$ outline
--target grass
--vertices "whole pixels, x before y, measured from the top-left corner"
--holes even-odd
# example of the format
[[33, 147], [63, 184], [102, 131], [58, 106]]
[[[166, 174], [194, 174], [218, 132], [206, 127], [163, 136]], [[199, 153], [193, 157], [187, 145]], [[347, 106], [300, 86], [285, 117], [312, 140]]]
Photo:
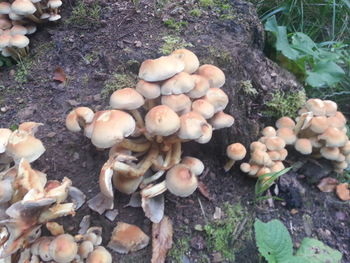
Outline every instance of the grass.
[[135, 86], [137, 80], [136, 76], [128, 74], [114, 73], [105, 83], [103, 89], [101, 90], [101, 94], [102, 98], [108, 98], [114, 91], [125, 88], [131, 88]]
[[27, 57], [20, 59], [17, 65], [17, 66], [14, 77], [15, 81], [19, 84], [23, 84], [27, 82], [32, 68], [34, 64], [30, 57]]
[[164, 23], [167, 27], [176, 31], [179, 32], [181, 31], [188, 26], [188, 22], [186, 21], [178, 21], [174, 18], [170, 18], [166, 20], [165, 19]]
[[177, 36], [172, 35], [168, 35], [166, 36], [165, 36], [161, 39], [164, 41], [163, 45], [159, 48], [159, 52], [164, 55], [168, 55], [174, 51], [174, 50], [189, 47], [193, 47], [193, 45], [191, 43], [187, 42], [183, 39]]
[[79, 0], [76, 6], [73, 8], [71, 16], [67, 19], [66, 18], [65, 23], [69, 24], [73, 24], [81, 26], [85, 25], [88, 26], [92, 26], [99, 23], [101, 12], [101, 8], [97, 1], [92, 1], [94, 2], [90, 5], [86, 4], [83, 0]]

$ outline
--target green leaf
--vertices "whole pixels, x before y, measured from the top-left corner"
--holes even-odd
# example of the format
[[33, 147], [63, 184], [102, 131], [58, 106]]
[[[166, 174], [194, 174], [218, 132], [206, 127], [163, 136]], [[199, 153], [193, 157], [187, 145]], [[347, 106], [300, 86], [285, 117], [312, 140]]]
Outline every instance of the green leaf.
[[317, 51], [317, 46], [315, 42], [308, 36], [306, 34], [299, 32], [295, 32], [297, 33], [292, 34], [292, 47], [302, 53], [304, 53], [313, 56], [317, 55], [316, 49]]
[[288, 231], [286, 227], [278, 220], [272, 220], [267, 223], [263, 223], [263, 222], [257, 219], [254, 225], [255, 232], [255, 236], [259, 252], [269, 263], [280, 263], [289, 260], [293, 256], [292, 241]]
[[313, 260], [309, 262], [316, 263], [339, 263], [341, 262], [342, 254], [338, 251], [334, 249], [331, 248], [320, 241], [315, 239], [310, 238], [306, 238], [302, 241], [301, 245], [296, 254], [297, 256], [304, 257]]
[[345, 73], [343, 69], [335, 63], [331, 61], [325, 61], [323, 60], [321, 61], [315, 65], [312, 71], [307, 71], [307, 76], [306, 81], [310, 86], [315, 87], [331, 86], [341, 81], [345, 75]]

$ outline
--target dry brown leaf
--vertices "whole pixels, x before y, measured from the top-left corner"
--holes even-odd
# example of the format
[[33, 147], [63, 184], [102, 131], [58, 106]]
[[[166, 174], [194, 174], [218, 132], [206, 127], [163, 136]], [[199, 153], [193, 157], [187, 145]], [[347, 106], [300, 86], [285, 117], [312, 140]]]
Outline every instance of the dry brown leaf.
[[336, 193], [339, 198], [344, 201], [349, 201], [350, 199], [350, 191], [348, 187], [348, 184], [347, 183], [344, 183], [337, 185], [336, 189]]
[[201, 194], [209, 200], [212, 200], [212, 198], [209, 192], [208, 188], [203, 182], [199, 181], [198, 184], [198, 188]]
[[67, 79], [66, 75], [64, 71], [61, 67], [57, 67], [54, 72], [53, 80], [60, 81], [58, 82], [64, 83]]
[[324, 177], [317, 186], [318, 187], [320, 191], [325, 192], [333, 192], [335, 189], [338, 183], [339, 183], [337, 179], [330, 177]]
[[151, 263], [164, 263], [165, 261], [166, 255], [168, 251], [172, 246], [173, 241], [172, 236], [173, 238], [173, 228], [172, 223], [168, 216], [164, 216], [160, 223], [154, 223], [152, 229], [152, 256]]

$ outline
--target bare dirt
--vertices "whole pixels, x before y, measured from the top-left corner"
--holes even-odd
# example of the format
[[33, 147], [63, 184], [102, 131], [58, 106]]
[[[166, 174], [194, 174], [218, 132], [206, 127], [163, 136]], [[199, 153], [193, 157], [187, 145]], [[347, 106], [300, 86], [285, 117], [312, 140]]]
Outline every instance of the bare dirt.
[[[254, 205], [254, 181], [239, 172], [238, 166], [228, 174], [223, 173], [222, 167], [226, 160], [224, 155], [226, 146], [230, 143], [240, 141], [247, 145], [256, 138], [264, 120], [261, 112], [266, 102], [276, 90], [297, 91], [300, 87], [291, 75], [282, 70], [263, 55], [264, 37], [263, 28], [256, 15], [254, 7], [250, 4], [238, 1], [232, 2], [233, 17], [223, 18], [214, 10], [206, 9], [199, 18], [188, 14], [194, 7], [190, 0], [164, 5], [151, 1], [142, 1], [136, 9], [132, 1], [113, 1], [104, 0], [99, 2], [102, 12], [98, 21], [88, 21], [81, 25], [63, 22], [69, 17], [76, 2], [67, 1], [62, 12], [63, 21], [53, 25], [41, 27], [31, 40], [31, 55], [32, 67], [25, 83], [18, 83], [15, 79], [18, 65], [0, 71], [1, 106], [7, 109], [0, 114], [0, 127], [7, 127], [28, 120], [45, 123], [37, 136], [42, 139], [47, 150], [41, 158], [33, 164], [35, 168], [44, 170], [50, 179], [62, 179], [65, 175], [90, 198], [99, 192], [97, 180], [100, 168], [107, 158], [107, 153], [95, 149], [87, 138], [67, 131], [64, 124], [65, 116], [75, 106], [89, 106], [96, 110], [108, 107], [108, 99], [101, 97], [101, 91], [113, 73], [128, 74], [137, 74], [139, 64], [144, 60], [162, 55], [159, 50], [164, 43], [163, 36], [176, 35], [193, 45], [190, 49], [196, 53], [202, 63], [211, 63], [222, 68], [227, 78], [224, 90], [229, 94], [230, 103], [226, 111], [236, 118], [233, 128], [217, 132], [210, 144], [201, 146], [191, 143], [184, 145], [184, 154], [190, 154], [202, 159], [208, 170], [199, 178], [208, 188], [212, 199], [208, 200], [198, 191], [188, 198], [178, 198], [166, 193], [166, 213], [174, 221], [175, 241], [185, 237], [190, 240], [190, 248], [182, 262], [213, 262], [218, 258], [207, 248], [205, 233], [195, 230], [195, 224], [205, 225], [211, 219], [216, 207], [222, 207], [225, 202], [235, 205], [239, 202], [248, 213], [250, 223], [257, 217], [266, 221], [273, 218], [280, 218], [293, 234], [293, 239], [296, 244], [307, 236], [316, 237], [344, 254], [343, 262], [350, 262], [350, 203], [339, 202], [334, 194], [322, 193], [305, 179], [319, 174], [324, 168], [316, 166], [303, 171], [304, 176], [293, 172], [288, 175], [285, 197], [288, 202], [275, 202], [275, 208], [269, 208], [266, 204]], [[146, 233], [150, 234], [151, 224], [140, 208], [123, 208], [130, 201], [128, 196], [117, 193], [115, 202], [119, 213], [114, 223], [92, 211], [85, 204], [74, 218], [65, 218], [64, 223], [73, 234], [78, 228], [83, 215], [92, 215], [92, 225], [102, 225], [105, 245], [117, 221], [122, 221], [140, 226]], [[253, 239], [242, 241], [236, 255], [236, 262], [260, 262]], [[149, 262], [151, 250], [150, 246], [138, 252], [122, 256], [113, 253], [114, 262]], [[162, 22], [171, 17], [187, 21], [188, 25], [178, 30], [171, 29]], [[66, 84], [53, 81], [53, 71], [60, 66], [69, 78]], [[254, 96], [245, 94], [241, 81], [250, 80], [258, 94]], [[289, 211], [295, 207], [299, 210], [295, 215]], [[251, 230], [252, 225], [248, 224], [243, 232]], [[291, 193], [290, 186], [299, 181]], [[306, 191], [300, 196], [293, 192]]]

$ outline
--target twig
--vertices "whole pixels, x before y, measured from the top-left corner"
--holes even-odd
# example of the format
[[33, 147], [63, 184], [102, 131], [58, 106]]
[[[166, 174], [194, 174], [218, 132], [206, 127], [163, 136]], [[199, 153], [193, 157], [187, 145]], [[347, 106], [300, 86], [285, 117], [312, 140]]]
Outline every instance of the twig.
[[203, 206], [199, 198], [198, 197], [198, 201], [202, 212], [204, 218], [207, 224], [208, 220], [205, 213]]
[[232, 244], [233, 245], [234, 243], [241, 234], [248, 220], [247, 216], [235, 229], [232, 235], [233, 235]]

